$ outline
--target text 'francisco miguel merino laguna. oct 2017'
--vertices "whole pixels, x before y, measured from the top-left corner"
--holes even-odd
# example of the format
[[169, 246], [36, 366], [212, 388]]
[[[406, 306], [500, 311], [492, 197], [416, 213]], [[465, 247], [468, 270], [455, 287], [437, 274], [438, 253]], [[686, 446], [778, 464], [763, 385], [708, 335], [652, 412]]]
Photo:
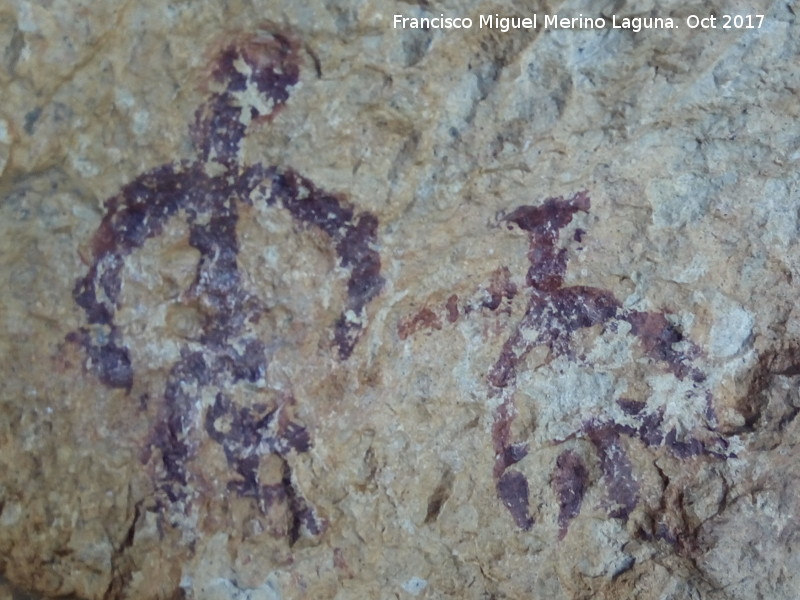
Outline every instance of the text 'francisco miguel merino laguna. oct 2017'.
[[752, 14], [690, 15], [681, 18], [650, 16], [652, 17], [598, 16], [563, 16], [556, 14], [533, 14], [527, 17], [517, 16], [502, 16], [498, 14], [483, 14], [476, 17], [456, 17], [442, 15], [426, 17], [409, 17], [399, 14], [393, 14], [393, 29], [449, 30], [454, 29], [494, 29], [504, 32], [522, 29], [532, 30], [541, 29], [626, 29], [637, 33], [643, 30], [656, 29], [677, 29], [683, 27], [694, 29], [760, 29], [764, 20], [764, 15]]

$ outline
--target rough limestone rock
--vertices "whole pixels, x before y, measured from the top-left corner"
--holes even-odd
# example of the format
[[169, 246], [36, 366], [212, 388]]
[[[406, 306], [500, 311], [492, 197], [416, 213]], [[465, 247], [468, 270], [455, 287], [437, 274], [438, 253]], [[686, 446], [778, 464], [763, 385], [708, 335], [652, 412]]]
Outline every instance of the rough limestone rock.
[[[735, 2], [511, 2], [210, 2], [0, 1], [0, 598], [162, 599], [484, 598], [778, 600], [800, 597], [800, 314], [798, 310], [800, 173], [800, 30], [792, 3], [755, 0], [746, 9], [764, 17], [760, 27], [722, 29], [721, 17], [745, 10]], [[478, 28], [478, 15], [533, 15], [607, 17], [603, 29]], [[393, 29], [393, 15], [472, 17], [472, 29]], [[671, 17], [679, 27], [635, 30], [610, 27], [612, 17]], [[718, 28], [689, 28], [690, 15], [719, 17]]]

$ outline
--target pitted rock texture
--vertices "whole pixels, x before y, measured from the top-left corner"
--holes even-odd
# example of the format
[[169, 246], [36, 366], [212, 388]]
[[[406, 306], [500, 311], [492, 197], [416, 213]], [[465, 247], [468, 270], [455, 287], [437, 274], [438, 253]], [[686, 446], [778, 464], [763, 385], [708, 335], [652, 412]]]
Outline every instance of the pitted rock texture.
[[[58, 2], [0, 4], [0, 296], [0, 598], [488, 598], [795, 599], [798, 594], [800, 315], [795, 307], [800, 269], [798, 238], [798, 24], [790, 4], [759, 0], [747, 9], [766, 16], [761, 30], [588, 31], [393, 30], [390, 16], [476, 16], [502, 10], [482, 2], [394, 4], [381, 1], [291, 4], [278, 2], [164, 3], [146, 1], [97, 5]], [[566, 2], [501, 7], [511, 16], [529, 13], [684, 16], [743, 11], [727, 1], [690, 5], [668, 1], [597, 4]]]

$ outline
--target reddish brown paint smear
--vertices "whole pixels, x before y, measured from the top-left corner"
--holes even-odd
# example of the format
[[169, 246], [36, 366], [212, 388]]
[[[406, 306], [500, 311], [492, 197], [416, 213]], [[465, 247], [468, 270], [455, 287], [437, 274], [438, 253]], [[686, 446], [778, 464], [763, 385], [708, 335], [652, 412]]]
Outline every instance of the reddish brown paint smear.
[[422, 329], [427, 329], [440, 330], [442, 326], [440, 319], [430, 308], [422, 308], [412, 317], [403, 319], [398, 326], [398, 335], [402, 341]]

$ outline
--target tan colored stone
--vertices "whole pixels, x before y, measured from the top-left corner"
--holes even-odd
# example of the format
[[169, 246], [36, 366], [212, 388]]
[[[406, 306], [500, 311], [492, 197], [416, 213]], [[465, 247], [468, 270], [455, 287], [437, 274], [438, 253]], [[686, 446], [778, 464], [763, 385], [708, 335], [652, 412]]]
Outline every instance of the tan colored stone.
[[[728, 1], [688, 6], [667, 0], [591, 6], [592, 14], [673, 15], [680, 28], [668, 31], [432, 31], [391, 29], [393, 13], [463, 15], [535, 9], [465, 1], [428, 7], [372, 1], [293, 4], [268, 0], [215, 3], [70, 3], [0, 2], [0, 568], [0, 597], [155, 598], [498, 598], [787, 599], [797, 597], [797, 431], [800, 331], [795, 306], [798, 255], [797, 22], [789, 5], [759, 0], [750, 9], [766, 15], [761, 30], [689, 31], [685, 16], [744, 10]], [[274, 67], [288, 82], [298, 67], [298, 84], [258, 93], [259, 70]], [[229, 47], [238, 54], [228, 77], [249, 73], [250, 88], [228, 89], [220, 56]], [[585, 3], [540, 2], [539, 13], [588, 14]], [[172, 206], [157, 195], [175, 184], [176, 211], [167, 218], [155, 210]], [[233, 206], [238, 211], [230, 230], [212, 230]], [[254, 164], [264, 167], [258, 187], [244, 176]], [[286, 198], [277, 200], [269, 189], [281, 175]], [[378, 255], [382, 285], [370, 275]], [[137, 226], [152, 228], [135, 242]]]

